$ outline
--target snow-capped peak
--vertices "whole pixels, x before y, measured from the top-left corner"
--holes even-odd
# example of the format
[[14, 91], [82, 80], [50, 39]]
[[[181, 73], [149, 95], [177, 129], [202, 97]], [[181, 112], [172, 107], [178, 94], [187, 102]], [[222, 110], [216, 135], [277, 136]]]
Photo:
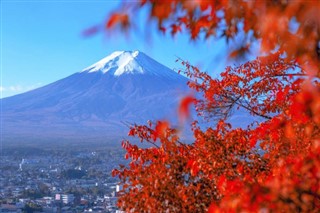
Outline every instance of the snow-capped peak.
[[82, 72], [95, 72], [99, 71], [104, 73], [111, 72], [114, 76], [119, 76], [125, 73], [144, 73], [143, 67], [134, 59], [139, 55], [139, 51], [116, 51], [92, 65], [83, 70]]
[[80, 72], [85, 72], [89, 73], [94, 72], [98, 72], [107, 73], [116, 76], [120, 76], [124, 74], [150, 74], [159, 76], [163, 76], [171, 78], [177, 78], [178, 74], [166, 67], [151, 58], [145, 54], [139, 51], [116, 51], [92, 65], [88, 67]]

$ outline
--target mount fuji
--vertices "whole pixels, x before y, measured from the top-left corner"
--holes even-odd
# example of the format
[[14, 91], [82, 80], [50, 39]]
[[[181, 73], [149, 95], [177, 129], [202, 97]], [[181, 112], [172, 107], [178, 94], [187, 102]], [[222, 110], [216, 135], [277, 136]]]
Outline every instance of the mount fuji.
[[147, 120], [168, 119], [175, 118], [179, 101], [188, 91], [187, 83], [188, 79], [178, 74], [139, 51], [117, 51], [79, 72], [40, 88], [21, 94], [1, 99], [2, 110], [1, 114], [2, 124], [1, 128], [2, 140], [7, 143], [29, 141], [84, 141], [91, 140], [104, 141], [124, 137], [128, 131], [128, 127], [124, 123], [132, 124], [137, 123], [145, 124]]

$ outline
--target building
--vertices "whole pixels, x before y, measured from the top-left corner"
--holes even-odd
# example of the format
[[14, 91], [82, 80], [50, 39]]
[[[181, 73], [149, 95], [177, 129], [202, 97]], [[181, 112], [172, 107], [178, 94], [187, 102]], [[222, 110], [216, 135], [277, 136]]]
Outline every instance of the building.
[[73, 194], [62, 194], [61, 197], [62, 201], [64, 204], [68, 204], [73, 203], [75, 198]]

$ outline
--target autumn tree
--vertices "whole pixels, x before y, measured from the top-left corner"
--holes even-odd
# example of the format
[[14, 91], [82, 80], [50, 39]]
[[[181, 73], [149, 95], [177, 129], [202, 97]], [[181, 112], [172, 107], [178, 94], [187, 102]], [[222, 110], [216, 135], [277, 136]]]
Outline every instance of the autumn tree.
[[[218, 80], [185, 61], [180, 61], [186, 69], [180, 70], [190, 77], [189, 86], [199, 93], [203, 98], [185, 97], [180, 104], [180, 117], [188, 117], [188, 107], [194, 104], [199, 115], [205, 117], [211, 126], [203, 129], [195, 119], [191, 127], [194, 135], [194, 143], [187, 144], [180, 140], [178, 130], [171, 128], [169, 123], [165, 121], [132, 126], [129, 135], [140, 138], [141, 142], [151, 144], [150, 148], [143, 148], [124, 140], [123, 147], [127, 152], [125, 157], [131, 161], [128, 166], [120, 165], [120, 168], [113, 171], [113, 175], [118, 176], [123, 188], [119, 195], [118, 206], [128, 212], [276, 212], [320, 212], [320, 96], [319, 75], [320, 55], [319, 51], [320, 33], [320, 1], [272, 1], [218, 0], [214, 1], [202, 0], [193, 1], [181, 0], [162, 1], [158, 0], [143, 0], [129, 3], [124, 1], [121, 8], [111, 13], [105, 25], [107, 30], [121, 29], [127, 30], [134, 25], [134, 14], [147, 7], [151, 20], [156, 20], [160, 31], [173, 34], [186, 33], [196, 42], [213, 37], [224, 37], [227, 43], [241, 33], [247, 37], [237, 49], [229, 53], [232, 58], [246, 53], [253, 42], [260, 42], [261, 54], [256, 59], [235, 67], [227, 67]], [[247, 110], [257, 121], [241, 128], [234, 128], [227, 120], [238, 109]], [[95, 32], [94, 28], [86, 32]]]

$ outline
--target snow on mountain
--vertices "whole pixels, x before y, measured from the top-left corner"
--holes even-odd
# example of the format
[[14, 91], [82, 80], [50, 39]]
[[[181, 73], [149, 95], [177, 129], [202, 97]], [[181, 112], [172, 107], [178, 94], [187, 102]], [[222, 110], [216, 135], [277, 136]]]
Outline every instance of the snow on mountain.
[[162, 76], [167, 78], [176, 79], [181, 77], [176, 73], [159, 63], [152, 59], [148, 56], [141, 52], [137, 51], [117, 51], [113, 53], [102, 59], [96, 63], [88, 67], [80, 72], [85, 72], [89, 73], [94, 72], [101, 72], [105, 74], [108, 74], [116, 76], [120, 76], [124, 74], [142, 74]]
[[102, 141], [125, 136], [128, 130], [124, 123], [144, 123], [148, 120], [167, 119], [174, 120], [177, 116], [177, 107], [180, 99], [189, 92], [186, 84], [188, 79], [178, 74], [139, 51], [117, 51], [79, 72], [40, 88], [18, 95], [1, 99], [2, 109], [2, 120], [1, 133], [5, 142], [17, 141], [62, 140], [98, 140]]

